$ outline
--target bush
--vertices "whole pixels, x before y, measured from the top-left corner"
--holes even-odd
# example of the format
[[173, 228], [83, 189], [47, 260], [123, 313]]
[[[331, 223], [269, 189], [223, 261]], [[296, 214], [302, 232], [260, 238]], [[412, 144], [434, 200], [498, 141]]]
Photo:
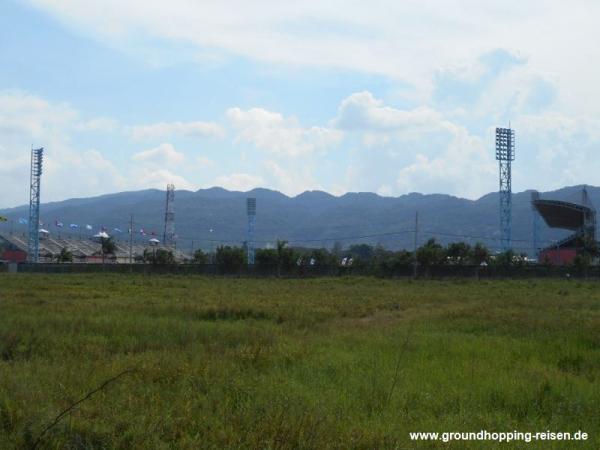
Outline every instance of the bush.
[[153, 251], [146, 249], [144, 251], [144, 261], [152, 264], [159, 265], [166, 265], [175, 264], [175, 258], [171, 250], [161, 249], [157, 249]]
[[255, 255], [255, 262], [258, 268], [263, 269], [272, 269], [277, 267], [278, 260], [277, 251], [273, 249], [257, 249]]
[[215, 261], [220, 271], [230, 273], [239, 272], [246, 263], [246, 256], [244, 251], [241, 247], [221, 246], [216, 249]]
[[207, 264], [208, 262], [208, 255], [205, 253], [200, 249], [199, 249], [194, 252], [193, 257], [193, 263], [198, 264]]

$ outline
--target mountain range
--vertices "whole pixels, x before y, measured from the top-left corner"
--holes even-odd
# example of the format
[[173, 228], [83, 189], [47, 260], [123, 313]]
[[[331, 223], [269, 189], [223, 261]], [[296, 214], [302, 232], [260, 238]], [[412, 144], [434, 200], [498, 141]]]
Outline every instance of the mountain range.
[[[391, 249], [412, 248], [414, 243], [415, 216], [418, 211], [418, 243], [434, 237], [442, 243], [464, 240], [471, 243], [482, 242], [495, 251], [499, 248], [499, 210], [498, 193], [490, 193], [476, 200], [472, 200], [441, 194], [426, 195], [414, 193], [393, 197], [361, 192], [336, 196], [320, 191], [307, 191], [292, 198], [277, 191], [259, 188], [246, 192], [230, 191], [217, 187], [195, 191], [178, 190], [175, 194], [175, 225], [179, 248], [185, 249], [202, 247], [207, 250], [221, 244], [240, 245], [247, 237], [246, 197], [257, 198], [257, 212], [254, 236], [258, 247], [271, 245], [278, 239], [284, 239], [297, 246], [330, 248], [337, 241], [345, 246], [356, 243], [380, 244]], [[67, 236], [86, 235], [85, 224], [92, 224], [95, 232], [103, 226], [110, 231], [117, 228], [125, 232], [114, 237], [126, 241], [131, 214], [134, 218], [135, 240], [148, 239], [139, 233], [140, 228], [163, 239], [166, 191], [150, 189], [111, 194], [88, 198], [78, 198], [41, 204], [40, 215], [43, 226], [53, 234], [61, 233]], [[513, 194], [513, 246], [517, 251], [531, 252], [533, 215], [530, 203], [531, 190]], [[8, 222], [0, 223], [0, 232], [26, 233], [27, 226], [19, 223], [19, 219], [28, 217], [28, 205], [0, 210], [0, 214], [8, 218]], [[555, 191], [542, 193], [541, 197], [578, 202], [583, 186], [570, 186]], [[563, 237], [567, 232], [548, 229], [541, 219], [541, 239], [547, 243]], [[600, 187], [587, 186], [588, 195], [594, 205], [600, 204]], [[71, 223], [80, 225], [78, 231], [68, 228]], [[65, 224], [61, 229], [55, 225], [57, 221]]]

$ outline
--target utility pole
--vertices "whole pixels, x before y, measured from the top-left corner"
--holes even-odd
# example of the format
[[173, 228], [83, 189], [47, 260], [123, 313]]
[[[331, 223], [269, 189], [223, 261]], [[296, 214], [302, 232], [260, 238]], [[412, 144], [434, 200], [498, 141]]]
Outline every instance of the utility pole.
[[413, 268], [413, 276], [416, 278], [418, 274], [417, 248], [418, 244], [418, 211], [416, 211], [415, 216], [414, 242], [414, 250], [413, 257], [414, 261]]
[[129, 263], [133, 265], [133, 230], [134, 220], [133, 215], [131, 215], [130, 220], [130, 226], [129, 233], [130, 231], [129, 254]]

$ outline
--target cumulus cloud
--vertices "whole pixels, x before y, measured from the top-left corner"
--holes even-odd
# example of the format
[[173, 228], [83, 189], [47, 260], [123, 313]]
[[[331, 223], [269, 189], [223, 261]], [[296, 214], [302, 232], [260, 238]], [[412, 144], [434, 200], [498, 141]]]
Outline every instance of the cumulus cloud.
[[0, 132], [6, 135], [13, 136], [26, 134], [37, 140], [51, 134], [59, 134], [64, 136], [64, 130], [77, 124], [79, 117], [78, 112], [66, 104], [52, 104], [40, 97], [21, 91], [0, 91]]
[[[432, 157], [417, 152], [414, 162], [401, 168], [396, 181], [396, 192], [406, 193], [413, 191], [428, 193], [452, 193], [463, 197], [474, 198], [488, 191], [489, 182], [496, 176], [496, 163], [487, 145], [481, 138], [469, 134], [465, 128], [456, 128], [446, 149], [440, 154]], [[380, 191], [388, 195], [393, 190], [388, 186], [380, 186]]]
[[219, 176], [214, 180], [214, 184], [229, 190], [240, 191], [248, 191], [254, 188], [264, 186], [264, 180], [261, 176], [244, 173], [231, 173], [233, 174]]
[[259, 108], [245, 110], [235, 107], [227, 110], [226, 116], [233, 127], [238, 133], [237, 140], [251, 143], [259, 149], [276, 154], [292, 156], [304, 155], [320, 149], [326, 149], [334, 146], [340, 142], [342, 135], [340, 131], [322, 127], [302, 127], [294, 117], [285, 118], [282, 114]]
[[269, 185], [288, 195], [294, 196], [308, 190], [323, 190], [322, 184], [317, 181], [315, 177], [314, 168], [311, 164], [304, 164], [301, 166], [295, 165], [292, 167], [286, 167], [282, 164], [272, 160], [266, 160], [263, 165], [266, 172]]
[[136, 154], [131, 158], [136, 164], [118, 165], [109, 158], [106, 151], [93, 148], [81, 148], [72, 141], [75, 133], [112, 129], [115, 122], [108, 119], [96, 119], [84, 120], [78, 111], [66, 104], [50, 102], [38, 96], [19, 91], [0, 91], [0, 171], [0, 182], [4, 193], [1, 207], [13, 206], [26, 203], [28, 195], [30, 152], [31, 144], [45, 147], [44, 170], [42, 182], [42, 201], [52, 201], [78, 196], [96, 195], [128, 189], [137, 189], [145, 187], [163, 187], [168, 182], [176, 182], [180, 188], [194, 188], [193, 184], [169, 168], [181, 166], [185, 156], [168, 143]]
[[195, 190], [200, 187], [183, 176], [169, 169], [144, 166], [140, 166], [138, 167], [134, 167], [131, 171], [131, 176], [137, 180], [136, 189], [145, 188], [165, 189], [165, 185], [172, 183], [176, 186], [177, 189]]
[[26, 203], [28, 196], [29, 162], [31, 145], [45, 147], [44, 172], [42, 200], [46, 201], [69, 197], [76, 193], [80, 195], [109, 192], [120, 189], [124, 180], [118, 173], [117, 169], [97, 149], [76, 150], [71, 141], [71, 133], [79, 130], [84, 121], [78, 111], [63, 103], [52, 103], [40, 97], [21, 91], [0, 91], [0, 167], [10, 170], [0, 170], [0, 183], [4, 188], [3, 206]]
[[136, 153], [132, 156], [132, 160], [139, 162], [160, 165], [160, 166], [165, 165], [173, 166], [181, 163], [185, 160], [185, 156], [176, 150], [172, 144], [168, 143], [163, 143], [157, 147]]
[[363, 91], [351, 95], [343, 100], [338, 110], [338, 115], [333, 121], [334, 126], [344, 130], [361, 131], [378, 131], [418, 133], [436, 131], [447, 128], [448, 122], [444, 121], [439, 113], [429, 107], [422, 107], [411, 110], [402, 110], [383, 105], [383, 101], [376, 99], [369, 91]]
[[192, 122], [162, 122], [153, 124], [133, 126], [129, 129], [131, 137], [136, 140], [142, 140], [159, 139], [171, 137], [193, 137], [202, 138], [213, 137], [218, 138], [223, 137], [224, 133], [223, 129], [219, 124], [212, 122], [207, 122], [196, 121]]

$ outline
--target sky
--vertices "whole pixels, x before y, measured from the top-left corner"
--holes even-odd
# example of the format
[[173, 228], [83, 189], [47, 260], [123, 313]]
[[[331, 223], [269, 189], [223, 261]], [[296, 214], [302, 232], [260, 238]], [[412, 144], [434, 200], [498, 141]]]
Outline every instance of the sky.
[[215, 186], [244, 191], [263, 186], [294, 196], [306, 190], [323, 190], [336, 195], [364, 190], [392, 197], [412, 192], [442, 193], [475, 199], [498, 188], [498, 168], [494, 156], [494, 129], [511, 125], [516, 132], [516, 160], [513, 166], [513, 190], [549, 190], [572, 184], [596, 184], [600, 170], [600, 64], [598, 56], [600, 2], [581, 0], [482, 1], [477, 0], [401, 1], [304, 0], [296, 3], [271, 0], [242, 1], [158, 0], [2, 0], [0, 8], [0, 208], [28, 203], [30, 147], [45, 147], [42, 202], [148, 188], [165, 189], [167, 182], [189, 191]]

